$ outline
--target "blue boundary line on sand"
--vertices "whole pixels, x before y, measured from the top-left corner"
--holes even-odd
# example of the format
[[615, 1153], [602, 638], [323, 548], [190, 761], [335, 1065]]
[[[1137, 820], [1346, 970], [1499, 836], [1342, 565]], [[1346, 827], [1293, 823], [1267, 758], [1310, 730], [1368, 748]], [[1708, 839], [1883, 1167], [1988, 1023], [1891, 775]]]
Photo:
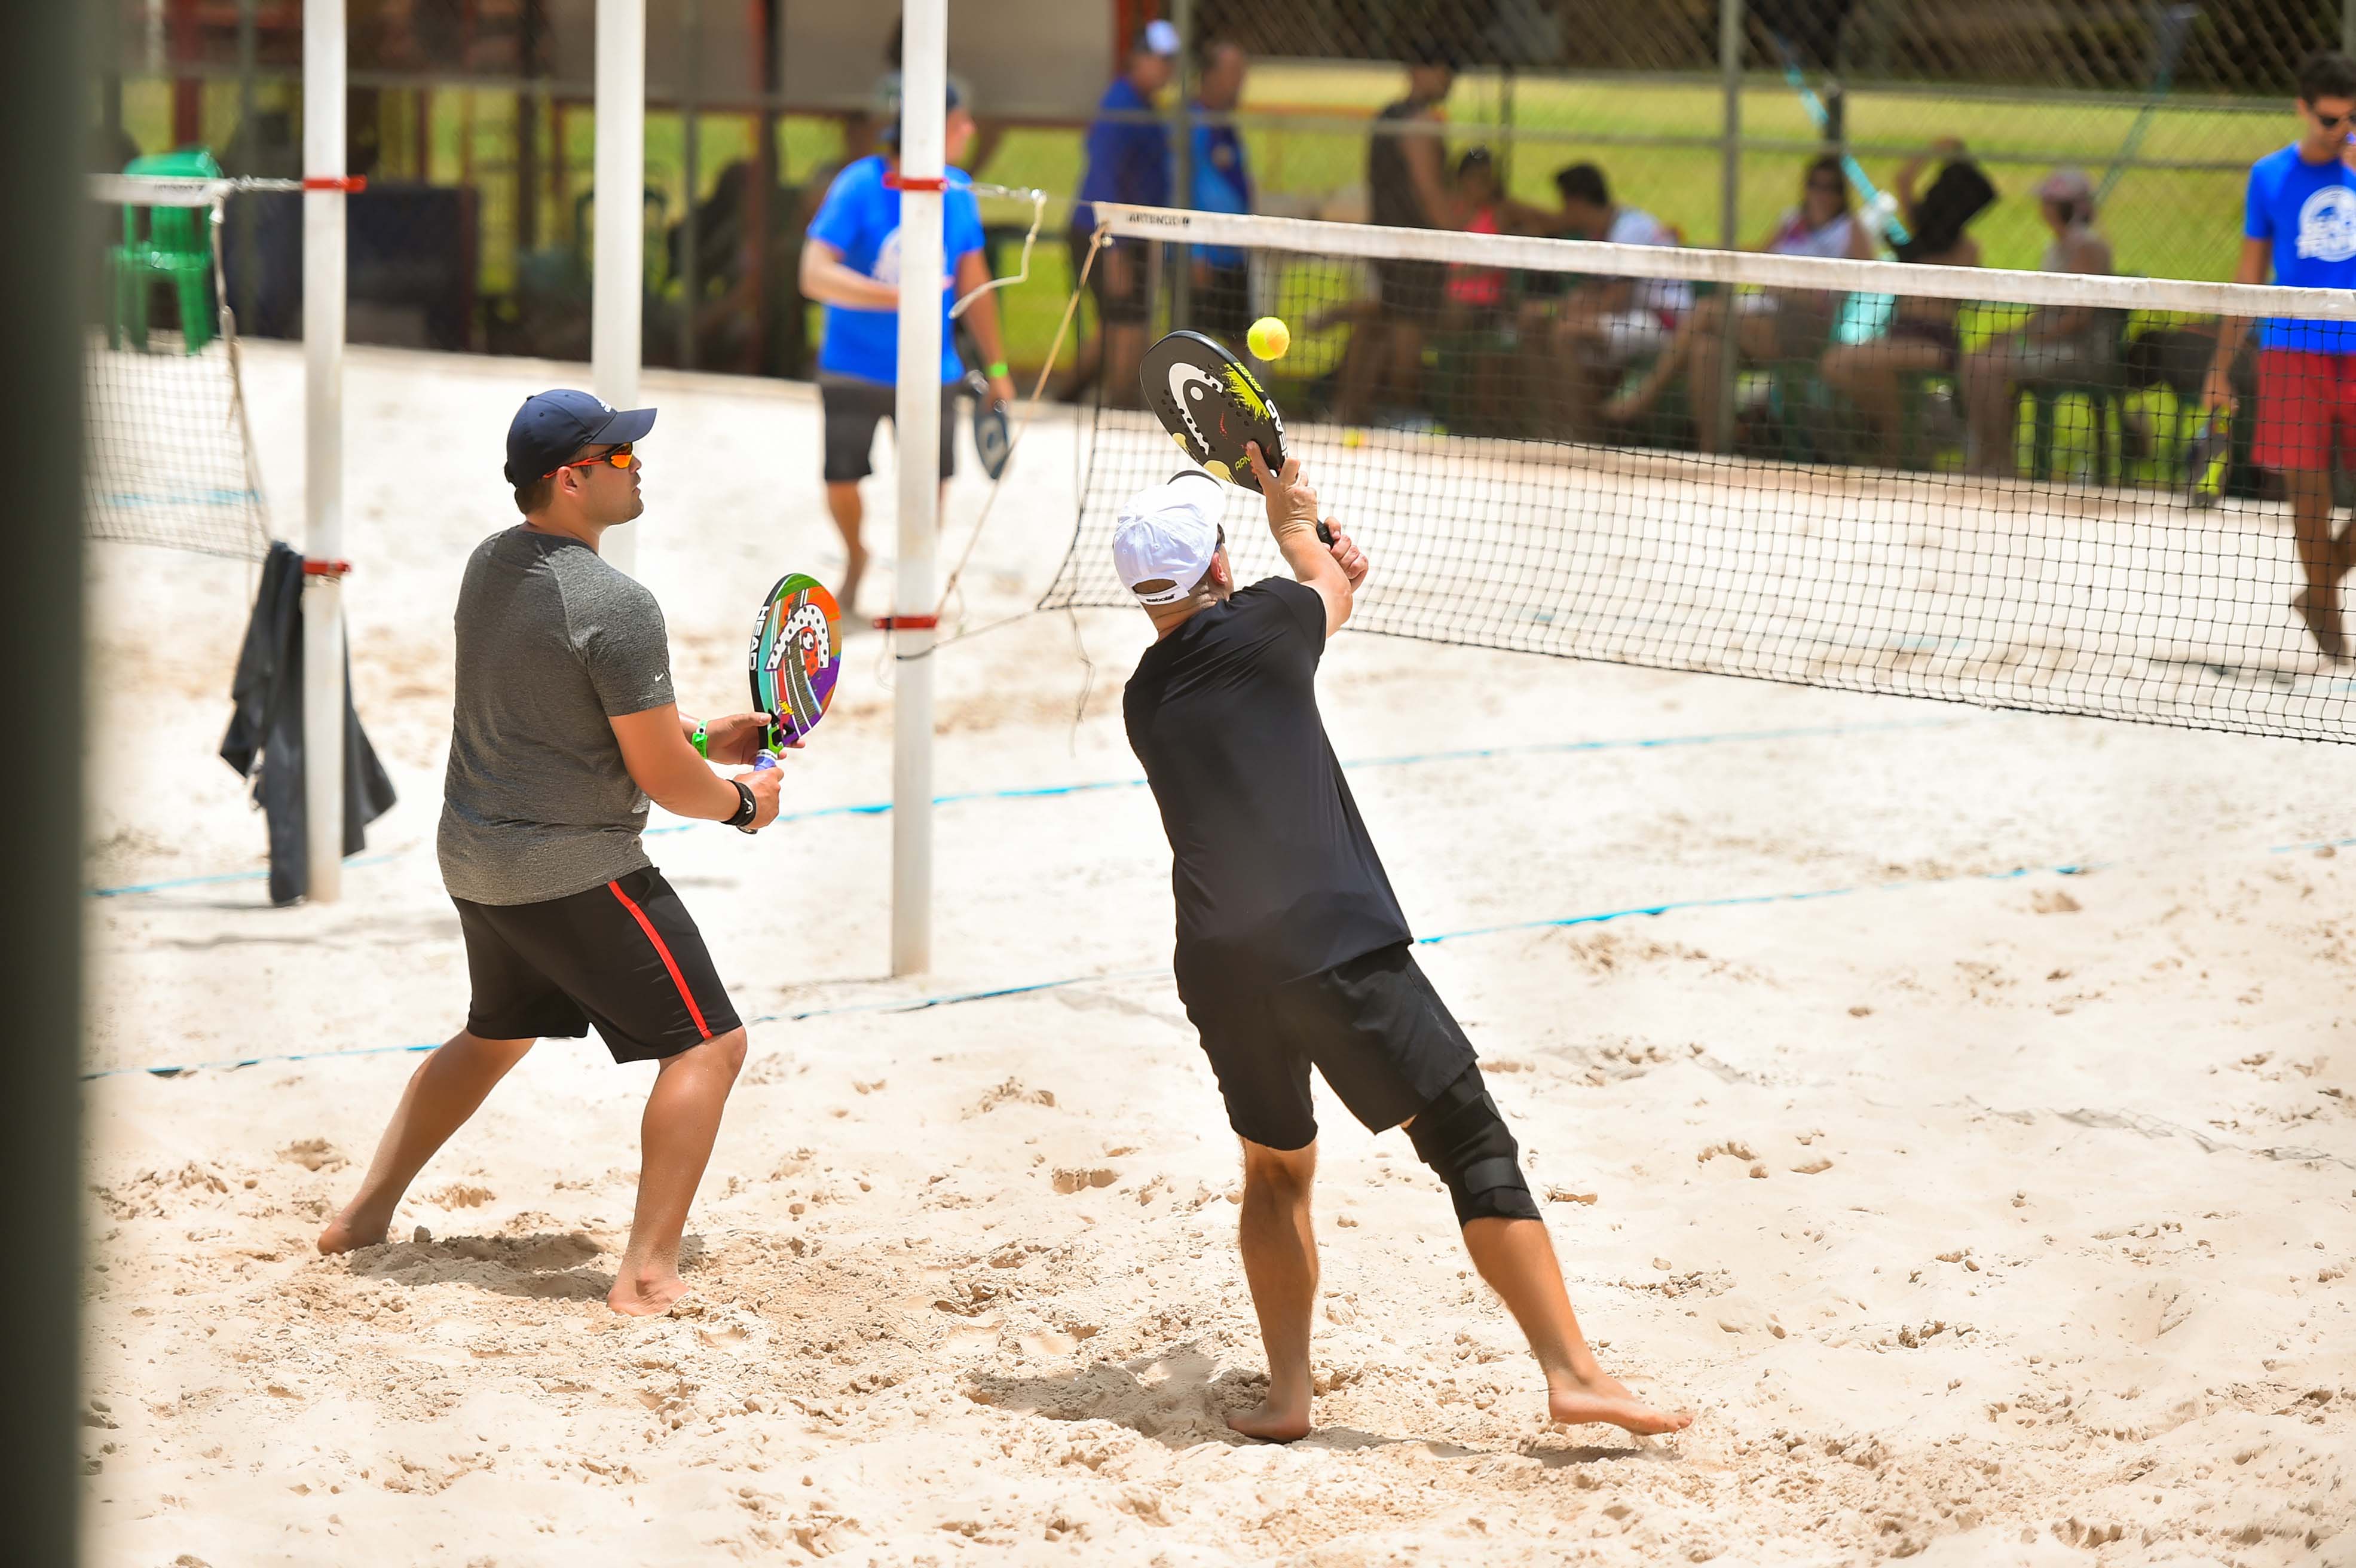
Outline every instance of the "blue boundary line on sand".
[[[1964, 726], [2010, 715], [1985, 714], [1840, 725], [1791, 727], [1768, 731], [1710, 732], [1677, 736], [1613, 739], [1475, 748], [1355, 760], [1342, 764], [1349, 771], [1405, 766], [1435, 762], [1483, 760], [1519, 755], [1568, 754], [1627, 750], [1663, 750], [1689, 746], [1816, 738]], [[934, 796], [934, 805], [1043, 798], [1145, 787], [1146, 779], [1135, 777], [1056, 785], [959, 792]], [[95, 898], [134, 896], [193, 887], [266, 879], [267, 869], [201, 875], [85, 890], [85, 896]], [[840, 816], [889, 815], [893, 803], [884, 801], [822, 807], [781, 815], [771, 826]], [[386, 864], [409, 852], [405, 849], [347, 859], [348, 868]], [[670, 835], [708, 827], [712, 824], [689, 822], [648, 828], [645, 837]]]
[[[1418, 945], [1432, 945], [1471, 938], [1594, 924], [1692, 911], [1801, 903], [1862, 893], [1896, 891], [1976, 881], [2006, 881], [2043, 875], [2077, 876], [2105, 869], [2111, 862], [2074, 862], [2057, 865], [1852, 885], [1829, 889], [1693, 899], [1462, 929], [1419, 937]], [[787, 1022], [872, 1012], [913, 1012], [1076, 987], [1166, 976], [1164, 966], [1092, 974], [908, 998], [895, 998], [755, 1016], [746, 1024]], [[131, 1075], [173, 1077], [186, 1072], [384, 1053], [429, 1051], [441, 1041], [404, 1045], [360, 1047], [165, 1066], [116, 1068], [80, 1074], [81, 1082]], [[2356, 836], [2268, 847], [2266, 855], [2356, 848]]]

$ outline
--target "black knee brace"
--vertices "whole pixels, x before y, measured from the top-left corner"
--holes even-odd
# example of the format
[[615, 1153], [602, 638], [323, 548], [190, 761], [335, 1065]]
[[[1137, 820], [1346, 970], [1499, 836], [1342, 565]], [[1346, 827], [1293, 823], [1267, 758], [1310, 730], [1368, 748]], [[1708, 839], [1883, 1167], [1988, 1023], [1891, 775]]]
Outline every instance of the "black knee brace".
[[1517, 1165], [1518, 1146], [1498, 1112], [1475, 1065], [1463, 1073], [1411, 1120], [1407, 1130], [1419, 1157], [1440, 1175], [1449, 1188], [1460, 1225], [1477, 1218], [1538, 1219], [1540, 1213]]

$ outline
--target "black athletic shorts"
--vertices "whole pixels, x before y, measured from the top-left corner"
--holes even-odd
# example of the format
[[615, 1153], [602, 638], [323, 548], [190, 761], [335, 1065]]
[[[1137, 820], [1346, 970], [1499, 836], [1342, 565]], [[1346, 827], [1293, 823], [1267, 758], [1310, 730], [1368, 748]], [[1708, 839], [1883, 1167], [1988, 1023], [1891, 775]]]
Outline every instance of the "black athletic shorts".
[[[819, 382], [823, 411], [823, 478], [826, 483], [854, 483], [873, 474], [872, 451], [879, 421], [895, 419], [897, 387], [853, 378], [821, 374]], [[944, 481], [954, 474], [958, 382], [943, 384], [939, 435], [939, 475]]]
[[[1140, 325], [1147, 320], [1147, 286], [1150, 266], [1148, 244], [1132, 240], [1112, 240], [1097, 252], [1092, 266], [1087, 262], [1093, 232], [1076, 229], [1066, 233], [1072, 276], [1076, 281], [1084, 265], [1088, 266], [1087, 286], [1095, 301], [1101, 325]], [[1109, 252], [1115, 245], [1120, 248], [1126, 277], [1118, 292], [1112, 286], [1113, 267], [1108, 265]]]
[[1404, 325], [1429, 325], [1438, 322], [1443, 306], [1446, 267], [1442, 263], [1407, 260], [1388, 260], [1375, 262], [1385, 320]]
[[666, 1058], [742, 1027], [692, 920], [661, 873], [648, 867], [568, 897], [517, 905], [485, 905], [453, 897], [464, 933], [472, 992], [466, 1029], [484, 1039], [579, 1038], [594, 1024], [616, 1062]]
[[1318, 1136], [1308, 1077], [1312, 1063], [1350, 1112], [1372, 1131], [1387, 1130], [1419, 1113], [1476, 1061], [1472, 1047], [1411, 955], [1411, 944], [1398, 943], [1270, 990], [1184, 998], [1226, 1103], [1231, 1127], [1241, 1138], [1281, 1151], [1304, 1147]]

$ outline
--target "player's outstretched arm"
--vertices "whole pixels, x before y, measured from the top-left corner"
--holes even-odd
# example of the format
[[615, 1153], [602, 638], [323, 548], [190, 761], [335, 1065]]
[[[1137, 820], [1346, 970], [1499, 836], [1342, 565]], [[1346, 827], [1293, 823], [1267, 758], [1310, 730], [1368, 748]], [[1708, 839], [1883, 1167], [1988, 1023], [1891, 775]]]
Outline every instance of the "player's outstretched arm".
[[734, 783], [740, 781], [754, 793], [756, 807], [753, 827], [765, 826], [777, 816], [782, 769], [741, 773], [733, 781], [714, 774], [687, 740], [675, 703], [662, 706], [609, 719], [628, 773], [640, 790], [666, 810], [683, 817], [725, 822], [735, 816], [742, 803]]
[[[1319, 593], [1326, 607], [1326, 633], [1329, 637], [1345, 624], [1351, 612], [1355, 582], [1333, 550], [1318, 538], [1319, 504], [1316, 493], [1301, 476], [1299, 458], [1288, 457], [1280, 472], [1270, 472], [1257, 443], [1248, 443], [1245, 448], [1265, 499], [1269, 528], [1295, 580]], [[1364, 557], [1359, 555], [1359, 576], [1364, 576]]]
[[879, 311], [897, 309], [898, 285], [884, 283], [853, 269], [842, 261], [842, 252], [830, 244], [812, 238], [805, 240], [798, 271], [801, 293], [813, 301], [851, 309]]

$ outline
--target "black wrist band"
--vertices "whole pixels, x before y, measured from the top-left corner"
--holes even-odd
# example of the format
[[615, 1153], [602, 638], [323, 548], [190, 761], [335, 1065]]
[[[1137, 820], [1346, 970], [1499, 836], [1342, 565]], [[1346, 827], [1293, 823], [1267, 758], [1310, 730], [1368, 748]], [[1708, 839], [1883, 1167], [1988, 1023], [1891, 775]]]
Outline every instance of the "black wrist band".
[[733, 779], [729, 781], [740, 795], [740, 805], [736, 812], [726, 819], [726, 825], [746, 833], [755, 831], [752, 826], [757, 814], [757, 803], [751, 790], [740, 781]]

